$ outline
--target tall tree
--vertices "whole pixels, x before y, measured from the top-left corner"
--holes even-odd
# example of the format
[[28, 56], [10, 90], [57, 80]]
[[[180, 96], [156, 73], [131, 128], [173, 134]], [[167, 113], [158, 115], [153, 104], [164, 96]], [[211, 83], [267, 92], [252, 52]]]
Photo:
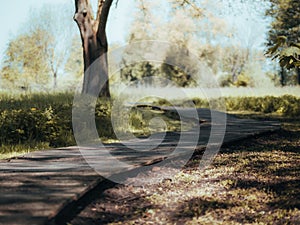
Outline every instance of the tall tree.
[[71, 8], [64, 4], [45, 4], [40, 10], [36, 10], [31, 13], [30, 23], [32, 27], [31, 29], [42, 29], [46, 30], [50, 33], [52, 37], [51, 41], [48, 46], [47, 50], [48, 52], [48, 56], [47, 60], [49, 65], [52, 78], [53, 85], [53, 89], [56, 89], [58, 85], [58, 79], [63, 71], [64, 65], [70, 52], [72, 42], [69, 41], [68, 37], [75, 35], [76, 27], [70, 19], [70, 17], [73, 13]]
[[297, 75], [298, 79], [298, 83], [300, 86], [300, 71], [299, 67], [300, 63], [300, 44], [296, 44], [300, 42], [300, 2], [299, 0], [270, 0], [271, 4], [271, 8], [267, 11], [267, 15], [273, 18], [270, 29], [268, 33], [268, 39], [267, 46], [271, 46], [268, 52], [272, 55], [279, 58], [281, 69], [280, 73], [281, 77], [281, 82], [283, 86], [285, 82], [284, 67], [290, 69], [296, 67]]
[[[225, 31], [224, 21], [213, 14], [212, 6], [209, 6], [209, 2], [201, 0], [199, 1], [193, 1], [171, 0], [163, 2], [156, 0], [151, 1], [138, 1], [136, 13], [134, 16], [134, 20], [131, 26], [130, 34], [128, 40], [129, 43], [143, 40], [155, 40], [166, 41], [172, 43], [178, 47], [176, 50], [173, 48], [164, 50], [165, 58], [165, 62], [176, 62], [183, 67], [181, 69], [177, 67], [163, 63], [157, 74], [169, 79], [173, 81], [177, 85], [186, 87], [192, 85], [196, 85], [200, 80], [203, 85], [202, 78], [198, 77], [196, 82], [189, 72], [185, 71], [186, 66], [191, 62], [183, 62], [182, 56], [177, 55], [176, 51], [181, 50], [192, 49], [192, 52], [187, 51], [186, 54], [197, 54], [201, 60], [216, 70], [216, 59], [220, 57], [216, 53], [211, 43], [222, 36], [224, 36]], [[123, 58], [124, 65], [131, 54], [142, 54], [147, 51], [147, 45], [142, 46], [138, 49], [127, 49], [126, 54]], [[160, 49], [161, 54], [164, 49]], [[189, 65], [190, 69], [193, 66]], [[133, 72], [130, 76], [134, 75]]]
[[271, 4], [270, 9], [266, 13], [273, 18], [270, 29], [268, 33], [268, 45], [273, 45], [277, 43], [277, 38], [280, 36], [286, 36], [289, 41], [296, 42], [300, 42], [300, 26], [299, 28], [300, 20], [300, 1], [296, 0], [270, 0]]
[[[109, 13], [113, 0], [98, 0], [98, 7], [95, 19], [94, 16], [92, 6], [90, 0], [75, 0], [75, 12], [74, 19], [76, 22], [80, 31], [82, 43], [83, 50], [84, 66], [84, 71], [85, 71], [83, 84], [82, 93], [88, 93], [96, 96], [101, 95], [99, 96], [110, 97], [109, 85], [108, 72], [108, 66], [107, 55], [108, 45], [106, 33], [106, 26]], [[99, 87], [102, 87], [99, 94], [98, 91]], [[93, 68], [89, 68], [93, 63]]]
[[47, 47], [51, 40], [51, 36], [46, 30], [37, 29], [32, 32], [18, 35], [15, 39], [11, 40], [6, 50], [3, 65], [2, 71], [1, 72], [2, 78], [6, 83], [8, 85], [12, 87], [16, 87], [20, 88], [24, 90], [30, 90], [31, 87], [35, 85], [44, 85], [48, 83], [49, 77], [49, 72], [50, 70], [49, 65], [47, 62], [48, 54]]

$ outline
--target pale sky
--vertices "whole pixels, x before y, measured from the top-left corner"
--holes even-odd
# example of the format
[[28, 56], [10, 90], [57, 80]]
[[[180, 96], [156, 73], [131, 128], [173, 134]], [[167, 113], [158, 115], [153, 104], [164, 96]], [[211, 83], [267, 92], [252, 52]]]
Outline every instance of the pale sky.
[[[0, 9], [0, 25], [1, 29], [0, 36], [0, 56], [2, 57], [6, 47], [10, 39], [17, 35], [26, 20], [31, 9], [37, 9], [41, 7], [45, 4], [49, 4], [68, 3], [75, 12], [74, 0], [10, 0], [8, 1], [2, 1]], [[134, 1], [125, 0], [120, 0], [116, 9], [114, 4], [111, 10], [107, 28], [108, 32], [108, 39], [111, 44], [117, 42], [121, 43], [125, 43], [126, 39], [126, 35], [128, 31], [131, 20], [132, 10]], [[96, 3], [98, 0], [91, 0], [91, 2]], [[72, 21], [72, 14], [70, 18]], [[76, 24], [74, 21], [74, 27]]]

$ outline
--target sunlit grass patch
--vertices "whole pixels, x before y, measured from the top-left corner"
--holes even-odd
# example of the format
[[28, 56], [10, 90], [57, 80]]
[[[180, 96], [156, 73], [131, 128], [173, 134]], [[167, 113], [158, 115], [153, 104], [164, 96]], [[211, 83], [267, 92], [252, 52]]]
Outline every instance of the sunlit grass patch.
[[50, 143], [32, 143], [30, 144], [25, 144], [7, 145], [3, 145], [3, 143], [0, 147], [0, 159], [7, 159], [15, 157], [18, 157], [34, 151], [41, 150], [50, 149], [49, 144]]
[[165, 132], [186, 131], [192, 128], [195, 122], [191, 120], [189, 121], [181, 121], [179, 116], [174, 115], [170, 115], [162, 110], [155, 110], [143, 109], [133, 108], [130, 113], [130, 123], [129, 130], [137, 136], [146, 136], [150, 135], [154, 133]]

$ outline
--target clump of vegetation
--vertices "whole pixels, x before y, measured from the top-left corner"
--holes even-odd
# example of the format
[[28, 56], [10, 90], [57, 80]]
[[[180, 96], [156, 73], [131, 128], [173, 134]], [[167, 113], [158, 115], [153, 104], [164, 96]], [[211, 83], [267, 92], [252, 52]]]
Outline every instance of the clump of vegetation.
[[267, 113], [276, 113], [283, 116], [300, 116], [300, 99], [296, 97], [289, 95], [285, 95], [281, 97], [265, 96], [267, 97], [255, 97], [233, 98], [226, 98], [226, 104], [227, 110], [232, 111], [249, 111]]
[[[35, 146], [52, 147], [62, 147], [76, 144], [73, 133], [72, 120], [73, 94], [69, 93], [59, 93], [50, 95], [44, 94], [22, 95], [13, 97], [6, 95], [0, 97], [0, 136], [1, 154], [8, 152], [12, 152], [14, 148], [17, 151], [21, 151], [21, 146], [25, 149], [29, 148], [34, 150]], [[96, 106], [95, 113], [96, 123], [101, 124], [98, 129], [99, 135], [104, 138], [113, 136], [113, 132], [110, 121], [110, 100], [99, 100]]]
[[[300, 98], [290, 95], [285, 95], [280, 97], [269, 96], [261, 97], [228, 97], [224, 98], [226, 106], [226, 111], [244, 111], [253, 112], [268, 113], [272, 113], [277, 114], [283, 116], [300, 116]], [[211, 106], [213, 108], [218, 108], [222, 103], [222, 99], [212, 99], [209, 103], [207, 100], [196, 98], [192, 99], [196, 107], [207, 107]], [[185, 105], [185, 101], [180, 104]], [[160, 102], [163, 103], [165, 102]]]
[[[291, 116], [291, 117], [300, 115], [300, 98], [295, 96], [289, 95], [285, 95], [278, 97], [273, 96], [255, 97], [225, 97], [224, 99], [218, 98], [213, 99], [193, 98], [192, 101], [196, 108], [210, 108], [215, 109], [222, 108], [222, 106], [225, 102], [226, 110], [230, 112], [235, 111], [242, 111], [260, 113], [268, 114], [270, 113], [277, 114], [281, 116]], [[176, 105], [185, 107], [186, 106], [190, 106], [190, 101], [184, 101], [180, 100], [175, 102]], [[159, 100], [156, 104], [158, 105], [169, 106], [171, 105], [169, 101], [163, 100]]]
[[232, 81], [232, 76], [228, 75], [220, 78], [219, 82], [221, 87], [253, 87], [254, 85], [254, 81], [252, 77], [243, 73], [242, 73], [237, 77], [236, 81]]
[[[59, 93], [50, 95], [46, 94], [21, 95], [16, 97], [5, 95], [0, 96], [0, 135], [1, 155], [5, 152], [12, 152], [13, 148], [8, 146], [16, 146], [16, 151], [20, 151], [20, 146], [23, 145], [24, 149], [35, 148], [35, 146], [54, 147], [62, 147], [76, 144], [73, 133], [72, 120], [73, 94], [69, 93]], [[112, 105], [113, 100], [104, 99], [100, 98], [97, 102], [95, 109], [95, 121], [98, 133], [102, 141], [116, 139], [115, 129], [131, 133], [137, 136], [147, 136], [154, 132], [166, 132], [171, 131], [186, 130], [192, 127], [193, 121], [183, 123], [178, 116], [167, 115], [163, 110], [155, 110], [151, 109], [134, 107], [129, 110], [126, 116], [124, 109], [118, 111], [118, 118], [122, 120], [127, 116], [128, 124], [124, 126], [113, 127], [111, 115]], [[300, 116], [300, 98], [289, 95], [285, 95], [281, 97], [266, 96], [268, 97], [229, 97], [225, 98], [226, 107], [228, 111], [237, 111], [258, 112], [266, 114], [276, 114], [284, 116]], [[196, 107], [211, 108], [217, 108], [223, 104], [222, 99], [215, 99], [209, 102], [203, 99], [195, 98], [192, 101]], [[177, 101], [177, 105], [190, 107], [191, 101]], [[160, 100], [153, 105], [170, 105], [170, 101]]]
[[[24, 153], [32, 150], [36, 150], [37, 146], [41, 148], [58, 147], [63, 147], [77, 144], [74, 137], [72, 122], [73, 94], [69, 93], [58, 93], [56, 94], [40, 94], [12, 96], [4, 95], [0, 95], [0, 144], [1, 148], [0, 153], [3, 157], [4, 154], [11, 156], [14, 152]], [[103, 142], [117, 139], [114, 131], [130, 132], [137, 136], [147, 136], [154, 132], [173, 131], [190, 128], [193, 122], [182, 124], [179, 118], [168, 117], [164, 112], [159, 110], [141, 109], [134, 107], [129, 110], [124, 109], [124, 107], [117, 111], [116, 117], [121, 120], [129, 119], [127, 125], [113, 127], [112, 122], [112, 105], [113, 101], [105, 98], [99, 98], [94, 109], [87, 105], [85, 109], [95, 114], [95, 122], [99, 137]], [[161, 127], [160, 120], [165, 121], [166, 126]]]

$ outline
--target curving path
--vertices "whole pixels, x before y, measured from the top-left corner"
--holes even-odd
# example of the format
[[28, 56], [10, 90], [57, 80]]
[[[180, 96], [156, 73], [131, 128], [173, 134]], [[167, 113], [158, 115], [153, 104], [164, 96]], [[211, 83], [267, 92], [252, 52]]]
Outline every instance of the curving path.
[[[72, 209], [77, 200], [88, 194], [92, 190], [108, 184], [102, 183], [105, 179], [97, 173], [86, 162], [77, 147], [66, 148], [35, 152], [21, 157], [0, 161], [0, 224], [18, 224], [22, 225], [45, 224], [58, 224], [62, 221], [64, 216]], [[279, 123], [270, 121], [259, 121], [247, 119], [238, 119], [237, 117], [220, 112], [214, 111], [212, 112], [208, 109], [196, 109], [200, 118], [195, 118], [194, 114], [189, 114], [190, 109], [177, 108], [177, 110], [182, 110], [187, 119], [193, 119], [197, 123], [200, 119], [205, 122], [200, 124], [200, 135], [198, 135], [199, 130], [192, 130], [184, 133], [188, 137], [194, 140], [197, 133], [198, 137], [197, 148], [204, 148], [209, 140], [210, 136], [216, 137], [221, 136], [225, 130], [224, 144], [246, 138], [250, 136], [256, 135], [280, 129]], [[111, 152], [111, 157], [115, 157], [124, 162], [130, 162], [131, 167], [121, 168], [113, 173], [122, 173], [121, 178], [133, 175], [125, 171], [133, 171], [138, 172], [140, 168], [147, 168], [167, 158], [172, 154], [172, 159], [176, 158], [176, 154], [172, 153], [180, 138], [180, 133], [173, 132], [162, 136], [160, 134], [154, 135], [149, 139], [142, 139], [125, 143], [127, 147], [122, 144], [111, 144], [104, 146]], [[106, 157], [100, 157], [96, 160], [101, 160], [102, 168], [107, 168], [107, 174], [113, 166]], [[130, 149], [130, 146], [138, 150], [139, 146], [150, 146], [151, 151], [138, 151]], [[172, 113], [175, 108], [161, 108], [167, 113]], [[226, 131], [222, 124], [224, 118], [226, 118]], [[187, 137], [186, 146], [189, 146], [189, 140]], [[210, 120], [213, 113], [215, 120]], [[158, 142], [162, 143], [158, 146], [154, 144]], [[177, 154], [184, 154], [183, 150]], [[214, 138], [210, 139], [213, 145]], [[213, 130], [211, 124], [214, 123]]]

